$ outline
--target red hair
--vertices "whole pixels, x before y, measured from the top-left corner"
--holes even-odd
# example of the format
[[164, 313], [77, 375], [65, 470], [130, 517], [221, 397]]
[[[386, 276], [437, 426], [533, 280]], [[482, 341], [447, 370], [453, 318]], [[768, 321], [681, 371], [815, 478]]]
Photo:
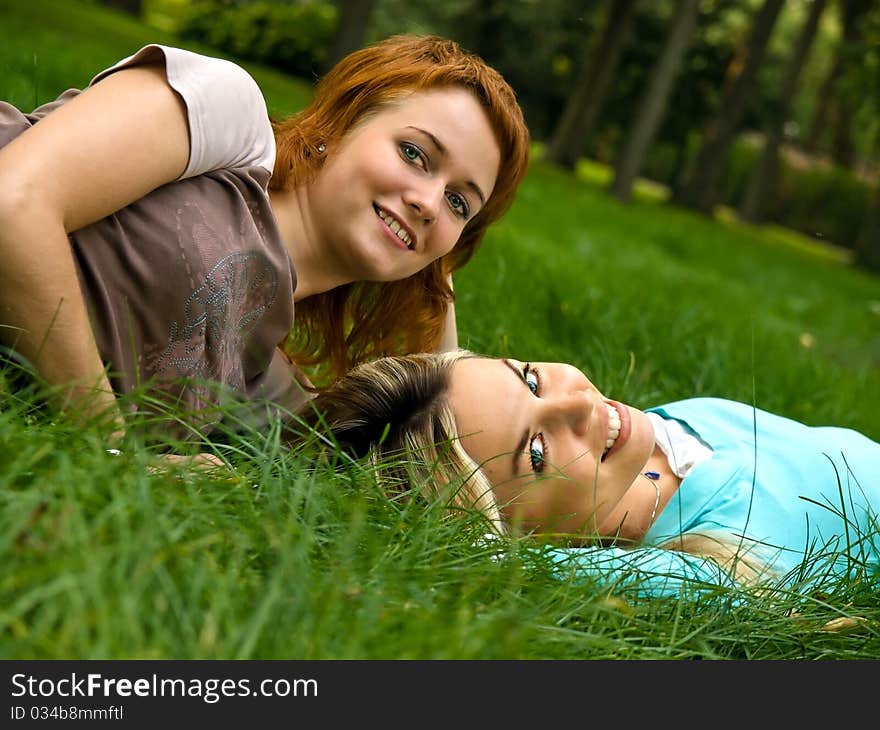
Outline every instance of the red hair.
[[435, 36], [396, 35], [347, 55], [320, 80], [308, 108], [284, 121], [273, 123], [278, 153], [269, 189], [286, 191], [309, 182], [318, 174], [323, 163], [320, 145], [331, 147], [360, 121], [406, 93], [461, 86], [471, 92], [484, 109], [500, 149], [500, 165], [494, 189], [480, 212], [469, 221], [452, 251], [406, 279], [390, 282], [354, 282], [297, 302], [294, 330], [283, 348], [294, 361], [303, 366], [318, 365], [328, 378], [336, 377], [358, 363], [382, 355], [435, 350], [442, 334], [444, 318], [454, 296], [447, 282], [449, 274], [465, 265], [475, 252], [488, 227], [507, 211], [528, 168], [530, 136], [514, 91], [497, 71], [453, 41]]

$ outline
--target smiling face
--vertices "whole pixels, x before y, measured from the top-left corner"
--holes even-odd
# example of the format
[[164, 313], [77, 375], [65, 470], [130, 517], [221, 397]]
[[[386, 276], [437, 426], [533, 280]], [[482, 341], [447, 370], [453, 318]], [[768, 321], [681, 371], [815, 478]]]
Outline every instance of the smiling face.
[[481, 465], [492, 486], [499, 506], [507, 519], [517, 521], [526, 529], [570, 534], [605, 533], [606, 525], [643, 470], [654, 449], [654, 430], [645, 412], [604, 398], [581, 371], [571, 365], [555, 363], [528, 364], [508, 359], [465, 358], [453, 365], [448, 396], [465, 451]]
[[312, 227], [319, 244], [332, 260], [332, 266], [351, 281], [390, 281], [406, 278], [452, 250], [468, 221], [477, 214], [493, 191], [500, 163], [500, 150], [487, 116], [473, 95], [460, 87], [411, 93], [362, 120], [328, 154], [327, 160], [308, 190]]

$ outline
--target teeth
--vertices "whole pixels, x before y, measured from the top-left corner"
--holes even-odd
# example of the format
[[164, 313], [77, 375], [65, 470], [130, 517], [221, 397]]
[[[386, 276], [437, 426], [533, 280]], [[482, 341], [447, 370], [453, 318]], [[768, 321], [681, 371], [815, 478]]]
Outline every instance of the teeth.
[[378, 213], [380, 217], [399, 238], [406, 244], [408, 248], [412, 249], [412, 241], [410, 236], [398, 221], [390, 215], [380, 209]]
[[608, 411], [609, 419], [609, 425], [605, 449], [603, 456], [609, 451], [616, 441], [619, 435], [621, 423], [619, 414], [616, 408], [608, 404], [605, 404]]

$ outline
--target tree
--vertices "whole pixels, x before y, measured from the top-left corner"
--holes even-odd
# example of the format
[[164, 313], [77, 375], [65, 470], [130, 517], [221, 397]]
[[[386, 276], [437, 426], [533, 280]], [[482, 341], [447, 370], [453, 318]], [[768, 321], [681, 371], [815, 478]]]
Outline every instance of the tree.
[[710, 213], [717, 199], [717, 186], [729, 148], [743, 116], [759, 69], [765, 56], [769, 39], [785, 0], [765, 0], [752, 25], [745, 47], [741, 71], [732, 78], [723, 96], [715, 118], [705, 130], [702, 143], [683, 185], [676, 190], [673, 196], [674, 201], [703, 213]]
[[546, 159], [571, 170], [585, 151], [590, 137], [595, 127], [615, 74], [623, 48], [628, 40], [632, 25], [637, 0], [611, 0], [606, 24], [602, 33], [600, 42], [594, 47], [588, 46], [572, 90], [547, 150]]
[[328, 50], [324, 67], [325, 71], [329, 70], [338, 61], [349, 53], [363, 47], [370, 18], [376, 5], [376, 0], [337, 0], [337, 24], [335, 33]]
[[817, 96], [816, 110], [805, 147], [812, 152], [818, 151], [824, 134], [831, 129], [831, 153], [834, 161], [845, 167], [852, 166], [854, 151], [851, 134], [853, 114], [852, 101], [841, 87], [848, 70], [856, 61], [863, 35], [863, 19], [875, 0], [840, 0], [840, 11], [842, 32], [833, 62]]
[[803, 68], [818, 28], [820, 19], [826, 4], [826, 0], [812, 0], [809, 13], [786, 68], [777, 101], [770, 110], [764, 129], [764, 142], [763, 149], [758, 161], [751, 170], [745, 193], [739, 211], [740, 218], [750, 222], [758, 222], [763, 220], [766, 200], [775, 192], [779, 163], [779, 150], [783, 137], [784, 126], [796, 90], [798, 79]]
[[648, 80], [645, 92], [638, 105], [634, 123], [629, 131], [615, 167], [615, 173], [611, 188], [612, 194], [624, 202], [630, 199], [632, 185], [639, 171], [643, 159], [663, 119], [670, 93], [678, 74], [683, 56], [689, 45], [698, 14], [699, 0], [679, 0], [664, 46]]
[[860, 233], [855, 245], [856, 263], [865, 268], [880, 273], [880, 180], [876, 181], [872, 198], [868, 205]]
[[[863, 218], [861, 230], [855, 245], [856, 263], [864, 268], [880, 273], [880, 174], [875, 165], [874, 180], [874, 191], [869, 201]], [[880, 124], [876, 121], [880, 116], [880, 43], [873, 42], [861, 58], [862, 64], [865, 96], [869, 106], [870, 115], [875, 121], [873, 126], [871, 142], [866, 157], [875, 161], [880, 160]], [[874, 12], [866, 18], [868, 28], [865, 36], [872, 39], [880, 39], [880, 7], [875, 7]]]

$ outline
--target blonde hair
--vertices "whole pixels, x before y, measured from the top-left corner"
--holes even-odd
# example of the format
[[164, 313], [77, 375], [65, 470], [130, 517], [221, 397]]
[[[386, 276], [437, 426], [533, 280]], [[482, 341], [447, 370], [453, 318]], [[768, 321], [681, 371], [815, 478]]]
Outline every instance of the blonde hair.
[[753, 541], [735, 536], [725, 532], [685, 532], [659, 545], [661, 549], [676, 551], [712, 560], [741, 584], [753, 584], [771, 576], [771, 570], [761, 555], [763, 548]]
[[[461, 359], [480, 356], [465, 350], [441, 353], [426, 353], [382, 358], [359, 365], [318, 394], [300, 413], [300, 427], [322, 434], [329, 444], [356, 459], [368, 459], [383, 487], [393, 494], [404, 495], [414, 492], [429, 500], [447, 499], [450, 511], [479, 510], [498, 534], [508, 535], [511, 531], [495, 498], [492, 485], [479, 464], [462, 447], [448, 396], [452, 367]], [[768, 574], [767, 567], [758, 556], [759, 548], [755, 543], [726, 533], [690, 532], [676, 536], [657, 547], [711, 559], [741, 583], [752, 583]], [[607, 543], [607, 538], [597, 538], [596, 543]]]
[[301, 366], [321, 364], [329, 377], [341, 375], [357, 363], [382, 355], [435, 350], [440, 340], [445, 316], [454, 294], [448, 284], [449, 275], [466, 264], [475, 253], [489, 226], [498, 220], [512, 204], [517, 189], [528, 170], [531, 136], [513, 90], [498, 71], [453, 41], [430, 35], [397, 35], [351, 53], [336, 64], [319, 82], [310, 105], [298, 114], [273, 124], [277, 150], [275, 168], [268, 187], [273, 190], [289, 190], [308, 183], [318, 175], [325, 160], [323, 149], [332, 149], [346, 134], [364, 120], [408, 93], [448, 88], [463, 88], [473, 95], [485, 113], [500, 149], [500, 164], [494, 188], [480, 211], [468, 222], [452, 251], [405, 280], [386, 282], [354, 282], [299, 301], [293, 335], [283, 346], [288, 355]]
[[496, 531], [506, 533], [490, 483], [478, 465], [463, 448], [446, 394], [452, 367], [457, 360], [475, 356], [463, 349], [453, 352], [384, 357], [359, 365], [324, 389], [301, 410], [299, 427], [320, 433], [334, 446], [355, 459], [368, 459], [381, 483], [389, 494], [401, 495], [415, 491], [428, 500], [446, 499], [451, 510], [478, 510], [486, 516]]

